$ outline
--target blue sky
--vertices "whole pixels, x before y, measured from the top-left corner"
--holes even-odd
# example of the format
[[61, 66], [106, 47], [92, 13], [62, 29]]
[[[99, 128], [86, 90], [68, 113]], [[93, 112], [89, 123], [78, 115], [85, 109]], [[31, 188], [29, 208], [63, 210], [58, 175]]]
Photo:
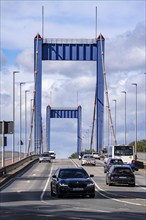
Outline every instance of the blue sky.
[[[44, 38], [95, 38], [95, 9], [97, 5], [97, 35], [102, 33], [105, 38], [105, 63], [112, 115], [114, 121], [114, 104], [113, 99], [117, 99], [117, 140], [119, 144], [124, 143], [124, 94], [121, 93], [124, 89], [127, 93], [127, 143], [134, 140], [135, 136], [135, 88], [130, 84], [135, 81], [138, 85], [138, 140], [145, 139], [145, 82], [146, 62], [146, 1], [142, 0], [132, 1], [107, 1], [32, 1], [25, 1], [19, 0], [15, 1], [1, 0], [0, 3], [1, 25], [1, 33], [0, 37], [1, 41], [0, 48], [1, 56], [0, 60], [1, 84], [0, 90], [1, 95], [0, 100], [0, 120], [12, 120], [12, 72], [16, 70], [21, 71], [16, 76], [16, 143], [18, 142], [19, 124], [19, 93], [19, 82], [23, 81], [27, 83], [23, 87], [23, 101], [24, 97], [25, 90], [29, 89], [28, 100], [28, 121], [29, 123], [30, 100], [33, 96], [33, 41], [35, 36], [38, 32], [42, 35], [42, 6], [44, 6]], [[73, 62], [43, 62], [43, 81], [42, 88], [43, 92], [42, 103], [43, 124], [45, 127], [45, 110], [47, 105], [51, 103], [55, 107], [73, 107], [77, 105], [77, 92], [78, 94], [78, 103], [82, 105], [83, 111], [83, 146], [87, 149], [91, 128], [94, 101], [95, 81], [95, 76], [96, 72], [95, 65], [91, 62], [79, 63]], [[68, 156], [72, 153], [76, 151], [76, 121], [72, 120], [53, 120], [51, 123], [51, 141], [52, 147], [60, 157]], [[106, 118], [105, 121], [105, 137], [104, 144], [107, 145]], [[9, 134], [7, 150], [11, 145], [11, 137]], [[23, 102], [23, 116], [25, 107]]]

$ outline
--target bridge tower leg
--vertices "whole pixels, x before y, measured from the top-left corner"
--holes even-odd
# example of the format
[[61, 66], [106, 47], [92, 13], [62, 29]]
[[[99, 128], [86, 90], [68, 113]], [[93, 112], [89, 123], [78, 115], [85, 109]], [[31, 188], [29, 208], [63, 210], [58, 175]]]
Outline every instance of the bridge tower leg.
[[[97, 74], [96, 91], [96, 151], [100, 151], [102, 149], [103, 143], [103, 123], [104, 105], [104, 76], [102, 62], [102, 52], [101, 48], [104, 52], [104, 40], [105, 40], [103, 36], [102, 35], [98, 35], [100, 36], [97, 39]], [[102, 49], [101, 47], [101, 42], [102, 43]]]
[[81, 106], [78, 106], [78, 121], [77, 130], [78, 128], [77, 137], [77, 151], [78, 155], [79, 155], [81, 151], [82, 137], [82, 129], [81, 131], [82, 127], [81, 128], [82, 120], [82, 116], [81, 112], [82, 114], [82, 110]]
[[42, 85], [42, 39], [38, 33], [34, 39], [34, 80], [35, 84], [34, 95], [34, 132], [34, 145], [35, 153], [39, 154], [41, 153], [42, 141], [42, 122], [41, 113], [41, 109]]
[[46, 146], [48, 151], [50, 151], [50, 125], [51, 111], [51, 107], [49, 106], [47, 106], [46, 113]]

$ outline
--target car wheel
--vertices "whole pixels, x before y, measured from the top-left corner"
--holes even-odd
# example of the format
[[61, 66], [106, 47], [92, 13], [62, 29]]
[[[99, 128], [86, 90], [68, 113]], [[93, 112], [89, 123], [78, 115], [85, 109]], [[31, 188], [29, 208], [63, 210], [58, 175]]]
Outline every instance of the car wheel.
[[93, 194], [89, 195], [90, 198], [94, 198], [95, 196], [95, 194]]
[[55, 196], [55, 193], [53, 192], [52, 185], [51, 186], [51, 196]]
[[41, 163], [41, 161], [38, 162]]
[[110, 181], [108, 185], [111, 186], [113, 185]]
[[128, 184], [130, 185], [128, 186], [135, 187], [135, 183], [133, 184]]
[[57, 198], [62, 198], [62, 195], [59, 193], [57, 193], [56, 197], [57, 195]]
[[58, 186], [57, 189], [57, 193], [56, 194], [57, 198], [61, 198], [62, 196], [60, 193], [58, 189]]
[[107, 178], [106, 180], [106, 185], [108, 185]]

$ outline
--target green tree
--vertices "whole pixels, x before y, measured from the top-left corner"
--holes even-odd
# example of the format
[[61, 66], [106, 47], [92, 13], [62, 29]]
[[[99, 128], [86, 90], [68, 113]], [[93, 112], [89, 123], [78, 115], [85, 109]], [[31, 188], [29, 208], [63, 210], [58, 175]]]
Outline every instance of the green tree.
[[[144, 140], [137, 141], [137, 152], [146, 152], [146, 140], [142, 139]], [[135, 146], [135, 141], [132, 142], [127, 145], [131, 146]]]

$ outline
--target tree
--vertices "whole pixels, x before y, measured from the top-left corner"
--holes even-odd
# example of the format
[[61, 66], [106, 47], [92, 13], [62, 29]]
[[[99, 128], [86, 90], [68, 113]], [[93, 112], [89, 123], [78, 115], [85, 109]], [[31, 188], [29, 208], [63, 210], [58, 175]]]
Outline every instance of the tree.
[[[146, 152], [146, 140], [142, 139], [144, 140], [137, 141], [137, 152]], [[132, 142], [127, 145], [132, 146], [130, 145], [135, 146], [135, 141]]]

